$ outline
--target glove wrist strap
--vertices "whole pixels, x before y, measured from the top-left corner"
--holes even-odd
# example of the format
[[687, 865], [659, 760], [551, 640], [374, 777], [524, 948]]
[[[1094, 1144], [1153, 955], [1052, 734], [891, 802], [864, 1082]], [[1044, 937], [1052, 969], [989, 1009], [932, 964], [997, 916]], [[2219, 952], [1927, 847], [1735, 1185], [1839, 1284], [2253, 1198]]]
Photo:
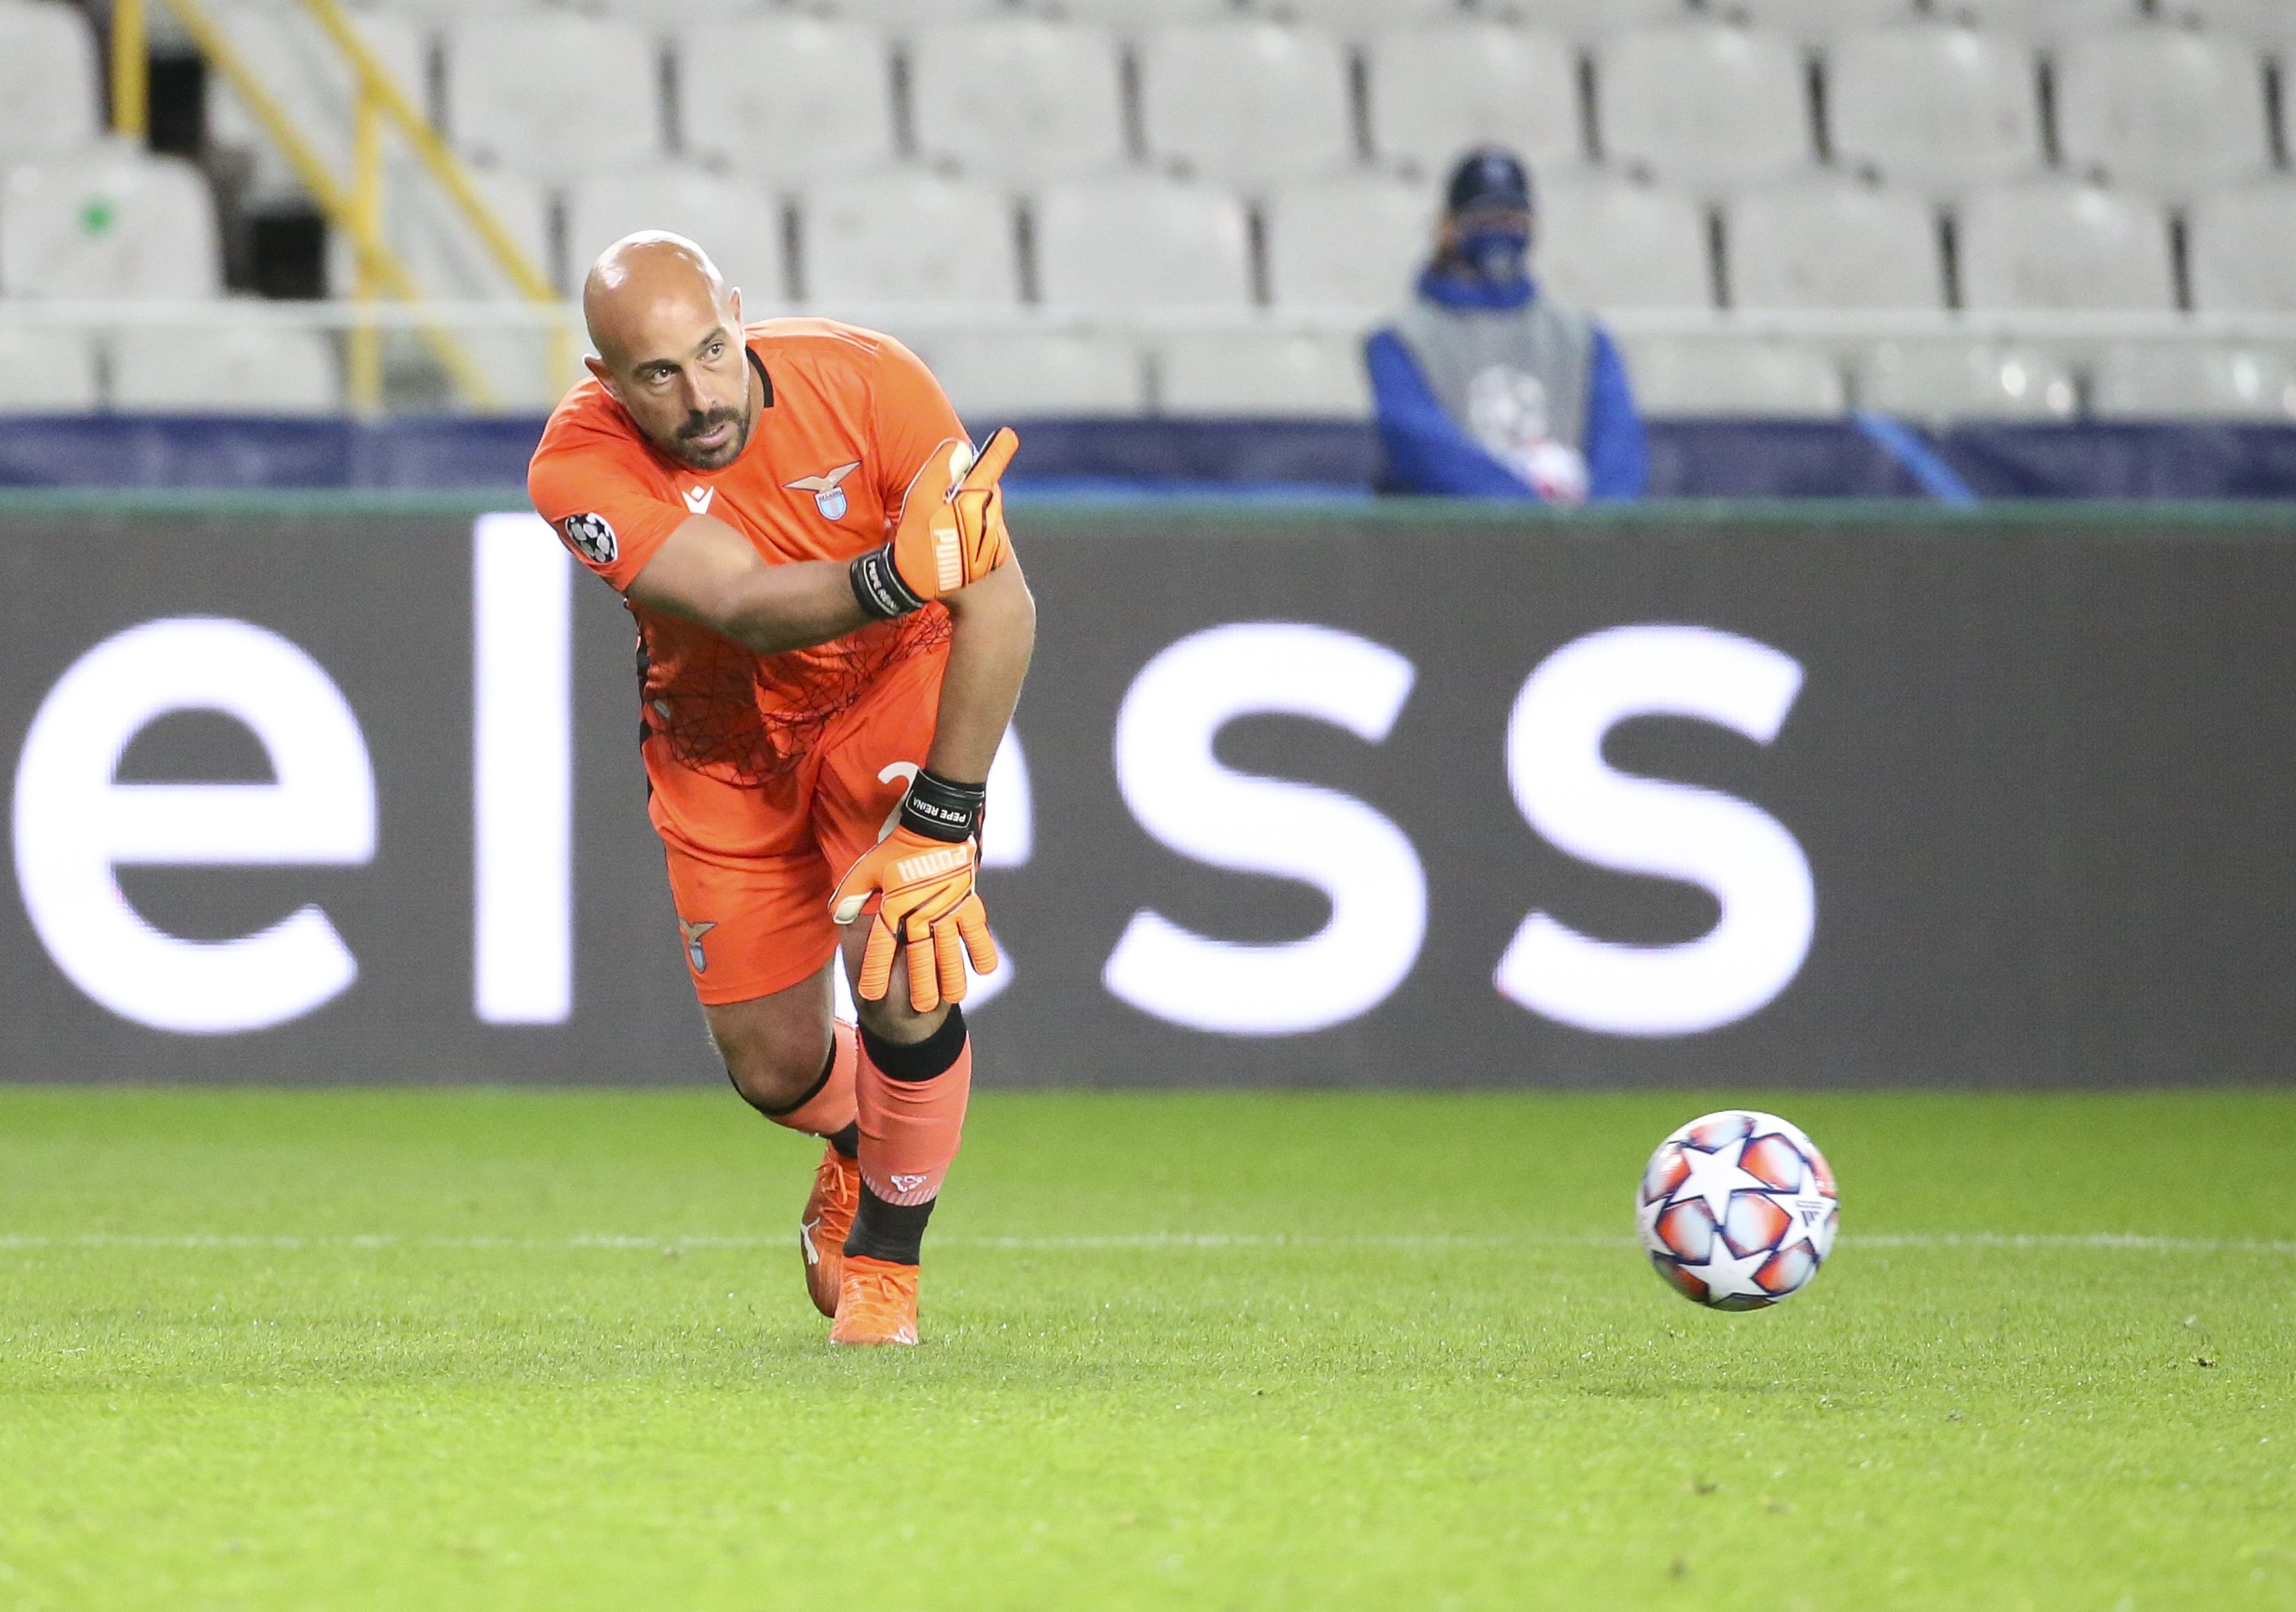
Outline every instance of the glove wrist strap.
[[894, 561], [894, 546], [890, 542], [855, 558], [849, 566], [849, 579], [856, 599], [862, 610], [874, 620], [888, 620], [914, 612], [927, 602], [905, 584]]
[[986, 785], [968, 785], [949, 781], [930, 771], [920, 770], [901, 806], [900, 826], [923, 837], [949, 843], [962, 842], [976, 834], [985, 802]]

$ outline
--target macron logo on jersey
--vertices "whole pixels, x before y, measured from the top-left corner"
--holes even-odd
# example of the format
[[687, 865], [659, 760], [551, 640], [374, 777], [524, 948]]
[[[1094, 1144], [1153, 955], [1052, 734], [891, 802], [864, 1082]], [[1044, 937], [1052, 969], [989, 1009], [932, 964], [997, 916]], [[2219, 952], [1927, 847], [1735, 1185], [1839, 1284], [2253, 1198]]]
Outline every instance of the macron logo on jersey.
[[824, 518], [832, 522], [841, 520], [849, 508], [849, 497], [840, 484], [860, 466], [860, 462], [852, 462], [833, 469], [824, 475], [802, 478], [784, 485], [785, 489], [813, 493], [817, 508]]
[[697, 515], [707, 514], [714, 498], [714, 486], [685, 489], [682, 495], [685, 504], [691, 513]]

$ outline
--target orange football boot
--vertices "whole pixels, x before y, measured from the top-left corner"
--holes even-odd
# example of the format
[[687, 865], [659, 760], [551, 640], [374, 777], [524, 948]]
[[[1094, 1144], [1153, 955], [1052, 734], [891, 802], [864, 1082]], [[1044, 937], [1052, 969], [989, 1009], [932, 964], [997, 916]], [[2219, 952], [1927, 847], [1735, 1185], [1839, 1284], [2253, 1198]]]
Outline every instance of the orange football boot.
[[844, 1263], [843, 1248], [858, 1206], [861, 1179], [857, 1161], [843, 1158], [833, 1146], [826, 1146], [800, 1220], [799, 1239], [808, 1296], [822, 1314], [832, 1317], [837, 1313]]
[[918, 1343], [917, 1315], [918, 1266], [885, 1262], [862, 1255], [845, 1259], [836, 1319], [829, 1338], [832, 1345], [867, 1346], [914, 1346]]

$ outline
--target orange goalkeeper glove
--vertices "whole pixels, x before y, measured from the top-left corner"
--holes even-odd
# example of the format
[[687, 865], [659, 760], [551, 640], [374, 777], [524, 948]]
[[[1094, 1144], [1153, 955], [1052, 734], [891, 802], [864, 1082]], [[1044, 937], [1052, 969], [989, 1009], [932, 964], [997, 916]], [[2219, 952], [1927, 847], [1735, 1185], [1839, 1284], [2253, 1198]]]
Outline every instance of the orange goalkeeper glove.
[[977, 831], [986, 789], [959, 785], [925, 770], [916, 776], [893, 832], [854, 863], [832, 895], [832, 917], [841, 926], [856, 921], [873, 895], [880, 901], [856, 986], [857, 995], [865, 1001], [882, 1001], [888, 992], [897, 946], [906, 945], [911, 1007], [922, 1014], [966, 995], [965, 957], [982, 975], [995, 971], [999, 961], [975, 885], [979, 859]]
[[864, 610], [878, 620], [900, 616], [976, 581], [1004, 564], [1012, 555], [999, 480], [1020, 445], [1010, 427], [996, 430], [977, 457], [964, 440], [952, 438], [937, 447], [911, 482], [894, 535], [886, 544], [855, 559], [849, 569], [851, 585]]

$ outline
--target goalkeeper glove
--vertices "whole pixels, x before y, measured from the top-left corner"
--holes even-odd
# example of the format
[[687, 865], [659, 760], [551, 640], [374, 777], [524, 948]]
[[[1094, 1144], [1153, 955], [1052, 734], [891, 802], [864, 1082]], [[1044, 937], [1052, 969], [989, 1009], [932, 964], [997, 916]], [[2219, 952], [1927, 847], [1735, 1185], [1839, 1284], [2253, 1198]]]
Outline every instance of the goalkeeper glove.
[[832, 896], [832, 916], [840, 927], [857, 921], [873, 895], [880, 901], [855, 990], [863, 1001], [882, 1001], [887, 994], [897, 945], [906, 945], [911, 1008], [922, 1014], [966, 994], [965, 957], [982, 974], [993, 972], [999, 963], [975, 882], [980, 856], [976, 835], [986, 788], [955, 784], [928, 771], [918, 773], [891, 833], [852, 864]]
[[1018, 436], [1008, 427], [996, 430], [977, 457], [964, 440], [954, 438], [938, 446], [912, 480], [894, 536], [886, 544], [855, 559], [849, 569], [850, 584], [863, 610], [873, 618], [889, 620], [979, 580], [1004, 563], [1012, 554], [998, 481], [1018, 447]]

